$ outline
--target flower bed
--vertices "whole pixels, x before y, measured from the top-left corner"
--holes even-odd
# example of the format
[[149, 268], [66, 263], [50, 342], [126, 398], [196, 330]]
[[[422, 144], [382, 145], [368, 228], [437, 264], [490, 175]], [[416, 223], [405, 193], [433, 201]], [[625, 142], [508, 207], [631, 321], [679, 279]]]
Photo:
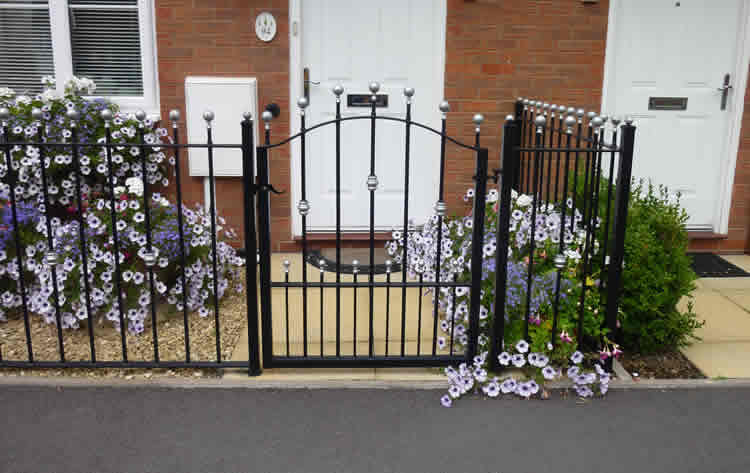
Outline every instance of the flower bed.
[[[488, 192], [483, 250], [480, 319], [479, 352], [472, 366], [465, 365], [445, 370], [451, 382], [449, 393], [442, 399], [443, 405], [451, 405], [451, 400], [473, 390], [479, 390], [492, 397], [502, 393], [514, 393], [522, 397], [528, 397], [539, 392], [544, 381], [568, 376], [580, 396], [589, 397], [594, 395], [594, 388], [602, 395], [608, 390], [609, 375], [603, 371], [600, 361], [620, 354], [620, 348], [607, 339], [607, 330], [604, 326], [597, 280], [600, 269], [595, 267], [585, 281], [583, 338], [601, 343], [601, 351], [586, 357], [575, 348], [580, 299], [584, 286], [581, 282], [582, 253], [586, 235], [582, 216], [570, 199], [565, 203], [565, 221], [561, 208], [540, 202], [535, 213], [531, 197], [513, 192], [510, 221], [510, 243], [508, 254], [504, 351], [500, 356], [500, 364], [525, 370], [524, 376], [491, 377], [487, 372], [487, 361], [494, 311], [496, 256], [496, 233], [498, 214], [498, 194], [495, 190]], [[461, 218], [445, 218], [442, 223], [440, 281], [470, 281], [472, 234], [472, 215]], [[434, 281], [438, 247], [439, 219], [434, 215], [419, 231], [409, 233], [405, 240], [402, 232], [394, 232], [393, 241], [388, 244], [389, 253], [401, 263], [403, 245], [407, 246], [409, 276], [413, 278], [421, 275], [426, 282]], [[442, 288], [438, 295], [440, 310], [440, 328], [445, 335], [438, 338], [438, 345], [444, 346], [452, 331], [458, 346], [464, 346], [468, 343], [469, 288]], [[565, 224], [562, 230], [564, 263], [561, 271], [560, 300], [557, 312], [557, 331], [553, 340], [554, 296], [557, 288], [555, 258], [560, 252], [560, 227], [564, 220]], [[525, 316], [529, 312], [529, 339], [523, 340]], [[533, 261], [530, 287], [526, 281], [531, 256]], [[531, 231], [532, 215], [536, 219], [534, 235]], [[464, 198], [468, 201], [474, 198], [471, 189]], [[533, 255], [530, 242], [534, 237]]]
[[[22, 316], [21, 284], [25, 285], [28, 311], [48, 324], [74, 330], [86, 323], [108, 323], [119, 332], [121, 316], [131, 335], [142, 335], [150, 317], [152, 282], [160, 314], [181, 314], [184, 308], [206, 319], [213, 311], [215, 299], [223, 299], [231, 288], [241, 292], [240, 267], [245, 262], [225, 240], [236, 238], [232, 230], [223, 228], [224, 220], [217, 216], [216, 234], [216, 282], [214, 278], [211, 219], [204, 209], [173, 202], [158, 193], [144, 194], [144, 179], [153, 187], [167, 186], [174, 161], [159, 145], [170, 140], [166, 131], [148, 118], [138, 122], [134, 116], [119, 112], [116, 105], [101, 99], [88, 99], [81, 95], [94, 93], [95, 85], [87, 79], [72, 79], [60, 95], [51, 88], [36, 97], [16, 96], [7, 89], [0, 90], [0, 106], [11, 110], [7, 140], [18, 142], [26, 141], [71, 142], [71, 124], [75, 124], [78, 143], [105, 143], [104, 110], [112, 112], [110, 127], [112, 143], [117, 144], [109, 157], [102, 146], [79, 146], [80, 175], [75, 167], [73, 147], [12, 146], [10, 170], [4, 154], [0, 164], [0, 226], [0, 321]], [[19, 233], [23, 250], [23, 269], [19, 268], [10, 199], [15, 197]], [[146, 224], [147, 211], [150, 218], [150, 253]], [[85, 260], [82, 250], [81, 235], [86, 240]], [[181, 234], [184, 239], [184, 268], [182, 259]], [[43, 80], [50, 88], [55, 82], [47, 77]], [[181, 230], [177, 222], [180, 210], [183, 218]], [[111, 175], [116, 188], [109, 185]], [[134, 146], [142, 141], [149, 146]], [[11, 196], [10, 181], [15, 184]], [[10, 336], [5, 330], [3, 340]]]

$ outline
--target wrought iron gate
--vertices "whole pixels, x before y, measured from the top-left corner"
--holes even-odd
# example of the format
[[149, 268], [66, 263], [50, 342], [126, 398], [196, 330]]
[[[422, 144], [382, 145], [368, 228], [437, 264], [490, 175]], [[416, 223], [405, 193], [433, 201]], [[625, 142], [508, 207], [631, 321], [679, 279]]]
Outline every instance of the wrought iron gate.
[[[406, 118], [376, 115], [379, 84], [373, 81], [370, 85], [370, 115], [341, 117], [341, 98], [344, 88], [337, 85], [332, 91], [336, 98], [335, 119], [306, 128], [305, 120], [306, 98], [298, 100], [301, 118], [301, 128], [299, 132], [279, 142], [271, 143], [270, 136], [271, 113], [264, 111], [265, 132], [264, 143], [256, 147], [258, 176], [254, 185], [252, 155], [245, 156], [246, 219], [246, 247], [250, 256], [258, 249], [259, 259], [260, 316], [262, 329], [262, 358], [264, 367], [440, 366], [458, 363], [476, 356], [479, 324], [482, 245], [475, 245], [471, 257], [474, 262], [469, 281], [442, 281], [438, 270], [433, 282], [409, 277], [406, 263], [400, 265], [401, 281], [392, 280], [392, 262], [385, 262], [388, 268], [385, 281], [377, 281], [374, 262], [375, 244], [375, 195], [378, 185], [378, 168], [375, 156], [376, 123], [383, 120], [403, 123], [405, 144], [404, 173], [403, 239], [414, 226], [409, 219], [410, 144], [412, 127], [417, 127], [434, 134], [440, 141], [439, 170], [439, 187], [436, 191], [435, 216], [438, 231], [436, 269], [441, 267], [442, 224], [447, 210], [445, 199], [445, 173], [446, 147], [448, 142], [476, 153], [475, 194], [473, 233], [474, 241], [481, 241], [484, 233], [484, 200], [487, 190], [488, 150], [479, 146], [481, 115], [475, 116], [476, 136], [474, 145], [461, 142], [446, 135], [446, 117], [450, 107], [447, 102], [440, 103], [441, 131], [411, 119], [413, 89], [405, 88]], [[289, 262], [284, 262], [284, 280], [274, 280], [271, 276], [270, 208], [269, 193], [275, 191], [269, 183], [269, 155], [273, 150], [294, 140], [300, 140], [301, 164], [301, 200], [295, 205], [302, 219], [301, 258], [302, 266], [308, 266], [310, 258], [306, 216], [315, 206], [306, 193], [306, 137], [320, 128], [335, 127], [336, 153], [330, 158], [336, 160], [336, 258], [333, 281], [326, 281], [322, 268], [319, 280], [310, 280], [307, 268], [302, 269], [300, 281], [290, 281]], [[341, 125], [354, 120], [370, 121], [370, 171], [366, 183], [369, 193], [369, 264], [362, 274], [356, 260], [351, 262], [352, 281], [343, 281], [341, 250], [342, 241], [341, 218]], [[445, 289], [467, 288], [471, 295], [467, 349], [459, 353], [453, 338], [442, 350], [438, 346], [438, 297], [433, 297], [433, 317], [431, 334], [422, 334], [422, 293], [429, 288], [436, 294]], [[289, 291], [292, 287], [302, 291], [302, 313], [292, 311], [291, 318], [300, 317], [303, 331], [300, 353], [291, 353], [289, 338], [290, 312]], [[326, 288], [335, 292], [335, 332], [328, 354], [324, 348], [327, 342], [323, 327], [325, 317], [323, 303]], [[358, 354], [357, 307], [358, 289], [365, 289], [368, 302], [367, 311], [366, 348]], [[401, 327], [396, 341], [389, 337], [391, 292], [400, 292], [401, 301], [400, 314], [392, 314]], [[281, 353], [274, 351], [274, 317], [284, 317], [286, 328]], [[351, 319], [353, 327], [351, 351], [344, 347], [342, 328], [347, 318]], [[375, 324], [386, 324], [385, 348], [375, 347]], [[309, 320], [316, 316], [320, 319], [318, 344], [312, 342], [308, 327]], [[406, 344], [406, 327], [417, 322], [416, 350]], [[249, 321], [257, 320], [255, 295], [248, 295]], [[284, 310], [274, 306], [273, 289], [284, 291]], [[375, 308], [384, 295], [386, 302], [385, 320], [378, 319]], [[353, 291], [354, 307], [342, 307], [343, 291]], [[256, 262], [249, 257], [248, 287], [253, 287]], [[253, 209], [256, 192], [258, 213], [257, 243], [255, 238]], [[309, 296], [315, 290], [321, 307], [310, 308]], [[419, 293], [415, 301], [407, 301], [410, 291]], [[408, 246], [404, 245], [403, 261], [408, 262]], [[424, 348], [421, 342], [424, 335], [429, 337]], [[409, 306], [415, 303], [419, 307], [416, 312]], [[257, 334], [252, 334], [253, 343], [257, 343]], [[418, 320], [408, 320], [415, 312]], [[396, 350], [388, 350], [393, 342]], [[255, 363], [253, 372], [260, 369]]]

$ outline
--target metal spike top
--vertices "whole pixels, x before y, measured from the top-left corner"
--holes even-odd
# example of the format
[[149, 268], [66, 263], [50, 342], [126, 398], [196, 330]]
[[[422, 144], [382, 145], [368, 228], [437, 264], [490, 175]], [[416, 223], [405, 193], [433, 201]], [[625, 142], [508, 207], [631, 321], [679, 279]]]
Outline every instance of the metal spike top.
[[170, 121], [175, 122], [179, 121], [180, 117], [180, 113], [179, 110], [175, 109], [172, 109], [169, 113], [169, 117]]
[[246, 111], [242, 113], [242, 116], [245, 121], [251, 121], [252, 119], [252, 114], [250, 111]]

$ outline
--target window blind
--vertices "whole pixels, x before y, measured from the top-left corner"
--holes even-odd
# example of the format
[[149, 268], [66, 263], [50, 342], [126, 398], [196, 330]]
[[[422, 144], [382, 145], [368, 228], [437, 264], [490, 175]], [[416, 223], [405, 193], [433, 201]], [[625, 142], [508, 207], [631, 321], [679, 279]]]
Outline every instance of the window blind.
[[97, 86], [96, 95], [109, 96], [143, 96], [143, 85], [142, 60], [137, 0], [69, 0], [70, 27], [73, 73], [79, 77], [87, 77], [95, 81]]
[[54, 75], [53, 51], [50, 27], [49, 10], [46, 0], [16, 0], [12, 2], [0, 2], [0, 87], [8, 87], [13, 89], [19, 94], [30, 94], [42, 91], [41, 76]]

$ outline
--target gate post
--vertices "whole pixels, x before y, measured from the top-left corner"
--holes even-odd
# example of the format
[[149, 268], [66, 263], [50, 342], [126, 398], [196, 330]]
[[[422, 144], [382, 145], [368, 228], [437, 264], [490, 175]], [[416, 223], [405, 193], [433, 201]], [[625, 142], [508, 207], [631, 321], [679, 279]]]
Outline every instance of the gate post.
[[[632, 119], [628, 118], [622, 128], [622, 135], [620, 147], [620, 157], [617, 177], [614, 222], [614, 235], [610, 255], [610, 262], [608, 270], [607, 290], [606, 323], [612, 337], [616, 337], [619, 302], [622, 290], [622, 279], [628, 208], [631, 184], [632, 165], [634, 150], [634, 141], [636, 128], [633, 124]], [[612, 360], [610, 356], [607, 363], [610, 370]]]
[[244, 209], [244, 234], [246, 265], [246, 294], [248, 337], [248, 370], [250, 376], [256, 376], [261, 374], [259, 333], [258, 304], [257, 263], [256, 259], [257, 249], [255, 196], [254, 188], [255, 166], [253, 152], [254, 148], [253, 125], [251, 113], [245, 113], [241, 124], [242, 128], [242, 154]]
[[500, 370], [498, 356], [502, 348], [504, 337], [505, 308], [506, 298], [508, 250], [509, 242], [509, 226], [512, 191], [519, 166], [517, 148], [520, 144], [520, 124], [509, 114], [504, 125], [503, 136], [501, 182], [499, 201], [496, 240], [496, 263], [495, 298], [493, 322], [491, 340], [489, 365], [492, 371]]
[[481, 303], [482, 270], [483, 262], [483, 245], [487, 179], [488, 163], [488, 149], [481, 148], [477, 151], [476, 166], [476, 178], [474, 199], [472, 245], [470, 303], [468, 343], [466, 353], [466, 359], [468, 363], [472, 362], [478, 351], [479, 323], [479, 315]]
[[263, 366], [269, 368], [272, 364], [273, 349], [271, 300], [270, 237], [270, 201], [268, 193], [269, 176], [268, 149], [264, 146], [257, 147], [258, 183], [256, 187], [259, 191], [258, 200], [259, 217], [258, 222], [259, 226], [260, 272], [261, 323], [262, 331], [262, 346]]

